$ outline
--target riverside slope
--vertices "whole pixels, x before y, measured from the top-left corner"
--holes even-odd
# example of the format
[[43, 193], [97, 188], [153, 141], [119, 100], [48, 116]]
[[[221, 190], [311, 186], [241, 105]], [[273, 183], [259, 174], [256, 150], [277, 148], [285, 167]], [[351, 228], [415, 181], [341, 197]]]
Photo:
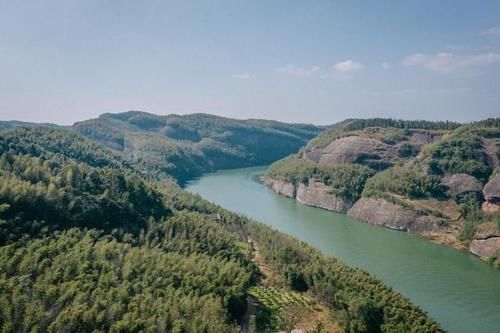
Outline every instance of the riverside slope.
[[465, 333], [472, 332], [483, 333], [496, 332], [500, 324], [500, 286], [498, 282], [500, 278], [500, 271], [483, 262], [474, 256], [448, 248], [408, 234], [378, 227], [357, 221], [344, 214], [339, 214], [301, 204], [282, 195], [278, 195], [260, 182], [261, 177], [266, 171], [265, 167], [221, 171], [205, 175], [188, 183], [186, 190], [199, 194], [203, 197], [219, 205], [263, 222], [275, 229], [289, 234], [315, 247], [327, 255], [335, 256], [348, 264], [368, 271], [418, 304], [442, 325], [445, 330], [455, 333]]
[[[264, 178], [264, 183], [274, 191], [308, 205], [346, 214], [352, 217], [371, 224], [412, 233], [458, 249], [466, 249], [473, 254], [500, 266], [500, 169], [499, 165], [500, 143], [500, 121], [496, 119], [465, 126], [428, 122], [414, 124], [389, 120], [370, 120], [356, 121], [325, 131], [311, 141], [297, 153], [272, 165]], [[368, 167], [371, 172], [365, 181], [357, 183], [362, 189], [350, 197], [345, 195], [356, 183], [350, 175], [338, 180], [338, 170], [348, 165], [359, 165]]]

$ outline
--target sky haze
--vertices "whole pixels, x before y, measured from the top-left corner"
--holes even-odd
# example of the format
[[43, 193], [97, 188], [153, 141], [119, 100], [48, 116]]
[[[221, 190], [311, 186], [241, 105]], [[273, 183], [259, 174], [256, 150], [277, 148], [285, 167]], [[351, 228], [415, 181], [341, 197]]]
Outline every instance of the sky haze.
[[0, 120], [18, 120], [67, 124], [97, 116], [102, 113], [141, 110], [157, 114], [205, 112], [236, 118], [263, 118], [294, 122], [329, 124], [346, 118], [369, 117], [468, 121], [500, 115], [500, 1], [494, 1], [202, 1], [100, 1], [96, 0], [10, 1], [0, 0]]

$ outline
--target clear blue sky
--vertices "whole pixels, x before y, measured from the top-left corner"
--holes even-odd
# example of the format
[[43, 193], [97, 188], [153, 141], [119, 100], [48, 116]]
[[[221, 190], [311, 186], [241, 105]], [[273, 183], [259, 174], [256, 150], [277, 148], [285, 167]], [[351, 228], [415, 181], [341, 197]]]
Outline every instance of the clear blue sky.
[[294, 122], [331, 123], [350, 117], [393, 117], [409, 119], [450, 119], [464, 121], [500, 115], [500, 1], [151, 1], [62, 0], [40, 1], [0, 1], [0, 118], [66, 124], [96, 116], [101, 113], [141, 110], [159, 114], [204, 112], [239, 118], [267, 118]]

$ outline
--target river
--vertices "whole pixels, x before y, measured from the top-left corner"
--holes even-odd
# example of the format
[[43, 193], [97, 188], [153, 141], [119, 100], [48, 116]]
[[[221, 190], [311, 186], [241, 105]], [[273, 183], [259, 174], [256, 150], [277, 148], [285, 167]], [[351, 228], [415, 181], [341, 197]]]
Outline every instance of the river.
[[199, 194], [208, 200], [228, 209], [258, 220], [274, 228], [307, 242], [327, 255], [335, 256], [351, 266], [356, 266], [369, 272], [411, 300], [425, 310], [449, 332], [500, 332], [500, 270], [493, 268], [472, 255], [460, 252], [405, 233], [374, 226], [357, 221], [344, 215], [303, 205], [294, 200], [276, 194], [259, 182], [260, 177], [265, 171], [267, 167], [256, 167], [223, 171], [207, 174], [200, 178], [187, 183], [186, 190]]

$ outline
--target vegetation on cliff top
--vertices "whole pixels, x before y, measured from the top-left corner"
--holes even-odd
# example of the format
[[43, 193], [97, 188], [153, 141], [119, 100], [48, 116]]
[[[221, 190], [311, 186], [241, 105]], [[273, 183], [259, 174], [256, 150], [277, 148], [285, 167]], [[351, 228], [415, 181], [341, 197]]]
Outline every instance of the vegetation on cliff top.
[[447, 197], [447, 190], [438, 177], [424, 174], [418, 170], [412, 168], [400, 166], [396, 166], [378, 173], [367, 181], [365, 189], [367, 191], [377, 191], [394, 193], [414, 199], [432, 197], [439, 198], [443, 198]]
[[386, 129], [386, 131], [381, 131], [385, 136], [380, 138], [384, 143], [393, 144], [403, 140], [413, 132], [419, 132], [430, 133], [435, 132], [439, 133], [444, 132], [448, 132], [462, 126], [459, 123], [447, 121], [431, 121], [417, 120], [413, 121], [385, 118], [372, 118], [370, 119], [349, 119], [334, 125], [322, 132], [307, 143], [306, 148], [310, 149], [319, 148], [324, 148], [335, 139], [340, 137], [352, 135], [357, 132], [367, 129]]
[[437, 175], [442, 175], [445, 173], [457, 174], [455, 173], [464, 173], [475, 177], [480, 180], [484, 181], [488, 179], [492, 171], [480, 137], [467, 127], [463, 127], [446, 137], [432, 145], [426, 147], [426, 153], [430, 154], [429, 162], [430, 172]]
[[331, 193], [353, 203], [360, 198], [362, 192], [366, 182], [375, 172], [367, 167], [355, 164], [345, 164], [333, 166], [323, 165], [292, 155], [271, 165], [266, 174], [267, 177], [283, 180], [294, 184], [303, 183], [307, 185], [310, 181], [320, 181], [331, 188]]

